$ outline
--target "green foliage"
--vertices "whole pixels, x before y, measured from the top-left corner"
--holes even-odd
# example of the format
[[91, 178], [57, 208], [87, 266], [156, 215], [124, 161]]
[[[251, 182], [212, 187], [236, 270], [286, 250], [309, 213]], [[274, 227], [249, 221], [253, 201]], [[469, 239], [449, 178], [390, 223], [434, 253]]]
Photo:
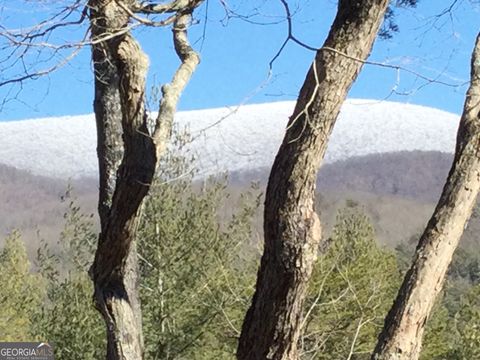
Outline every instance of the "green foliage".
[[454, 314], [450, 314], [445, 305], [445, 299], [437, 305], [431, 318], [428, 323], [421, 356], [421, 360], [468, 360], [480, 358], [480, 285], [476, 285], [468, 289], [465, 293], [461, 295], [456, 308], [458, 309]]
[[461, 300], [461, 307], [454, 319], [455, 326], [458, 336], [458, 342], [455, 343], [455, 347], [451, 357], [453, 359], [465, 360], [470, 359], [480, 359], [480, 285], [476, 285], [469, 290]]
[[350, 356], [354, 359], [367, 359], [374, 346], [385, 315], [390, 306], [398, 288], [399, 273], [394, 255], [390, 252], [381, 248], [376, 244], [374, 231], [367, 217], [356, 207], [349, 207], [339, 212], [331, 240], [331, 245], [315, 267], [305, 308], [305, 325], [301, 348], [305, 359], [346, 359]]
[[141, 289], [146, 359], [234, 359], [235, 343], [251, 293], [251, 287], [254, 281], [253, 261], [247, 244], [252, 235], [251, 220], [258, 206], [258, 197], [253, 192], [245, 193], [237, 199], [227, 192], [225, 179], [211, 179], [203, 184], [196, 184], [193, 180], [194, 171], [189, 170], [189, 161], [170, 154], [144, 208], [144, 213], [138, 236], [138, 250], [140, 255]]
[[430, 318], [427, 322], [423, 342], [422, 350], [420, 358], [422, 360], [435, 360], [450, 359], [449, 355], [451, 352], [455, 339], [455, 334], [451, 332], [451, 318], [448, 310], [443, 303], [441, 298], [435, 305], [432, 311]]
[[0, 295], [0, 341], [27, 341], [31, 339], [29, 331], [32, 325], [32, 315], [40, 305], [43, 296], [44, 288], [44, 283], [38, 274], [31, 273], [30, 269], [30, 265], [24, 245], [18, 233], [14, 232], [5, 239], [5, 244], [2, 250], [0, 250], [0, 282], [1, 286]]
[[[252, 238], [251, 220], [260, 202], [255, 190], [235, 197], [227, 191], [225, 179], [212, 179], [201, 186], [193, 181], [193, 172], [184, 172], [188, 162], [172, 158], [169, 162], [175, 165], [155, 186], [146, 204], [138, 237], [146, 359], [234, 359], [237, 340], [245, 312], [250, 305], [259, 254], [248, 240]], [[104, 358], [105, 334], [103, 321], [92, 305], [92, 287], [87, 271], [92, 258], [97, 238], [91, 216], [84, 216], [72, 200], [65, 216], [66, 224], [57, 247], [53, 249], [45, 244], [39, 249], [37, 258], [38, 274], [31, 273], [26, 253], [18, 234], [10, 236], [0, 254], [0, 280], [9, 296], [2, 296], [1, 332], [3, 341], [39, 339], [55, 342], [57, 359], [80, 359], [95, 360]], [[302, 359], [368, 359], [402, 277], [395, 256], [376, 244], [373, 228], [356, 203], [340, 211], [327, 248], [316, 265], [305, 305], [303, 334], [299, 345]], [[463, 360], [480, 358], [480, 285], [476, 285], [476, 254], [469, 252], [459, 252], [455, 258], [443, 298], [436, 306], [427, 326], [421, 360]], [[412, 252], [408, 247], [398, 247], [398, 251], [407, 265]]]
[[96, 236], [91, 216], [83, 215], [74, 201], [70, 201], [68, 209], [65, 215], [66, 224], [58, 243], [58, 248], [55, 253], [45, 242], [38, 251], [37, 260], [41, 276], [47, 280], [46, 293], [46, 298], [33, 316], [35, 320], [31, 332], [37, 338], [47, 340], [55, 344], [55, 355], [57, 359], [81, 360], [103, 359], [106, 346], [104, 324], [99, 314], [95, 309], [92, 302], [93, 287], [87, 272], [96, 246]]
[[459, 248], [455, 253], [454, 258], [449, 270], [450, 278], [457, 280], [462, 280], [466, 281], [471, 284], [480, 284], [480, 252], [473, 249], [469, 249]]

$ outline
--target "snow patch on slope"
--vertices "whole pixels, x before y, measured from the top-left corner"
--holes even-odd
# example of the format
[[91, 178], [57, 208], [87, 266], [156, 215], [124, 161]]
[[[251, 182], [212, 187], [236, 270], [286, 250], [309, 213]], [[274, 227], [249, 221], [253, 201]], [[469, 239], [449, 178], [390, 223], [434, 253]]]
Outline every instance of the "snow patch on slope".
[[[416, 150], [454, 152], [456, 131], [459, 119], [457, 115], [426, 107], [392, 102], [353, 99], [345, 102], [329, 143], [325, 161], [329, 163], [351, 157], [378, 153]], [[176, 120], [180, 127], [189, 126], [191, 134], [195, 139], [191, 146], [197, 154], [198, 166], [202, 173], [209, 174], [221, 171], [239, 171], [261, 167], [270, 167], [283, 137], [287, 120], [293, 111], [294, 101], [241, 106], [238, 110], [225, 108], [178, 112]], [[97, 173], [95, 123], [93, 115], [85, 115], [0, 123], [0, 162], [21, 169], [29, 170], [36, 174], [64, 178], [94, 177]]]

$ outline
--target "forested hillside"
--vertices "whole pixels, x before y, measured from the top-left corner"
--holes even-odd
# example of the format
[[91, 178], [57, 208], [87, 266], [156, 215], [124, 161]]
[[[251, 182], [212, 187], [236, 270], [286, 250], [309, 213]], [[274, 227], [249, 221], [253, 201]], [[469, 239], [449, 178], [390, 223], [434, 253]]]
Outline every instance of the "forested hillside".
[[[327, 165], [322, 168], [318, 181], [318, 194], [319, 208], [324, 218], [326, 231], [330, 233], [338, 209], [344, 206], [347, 200], [364, 207], [374, 226], [380, 243], [394, 246], [403, 241], [416, 241], [416, 237], [424, 226], [433, 209], [434, 204], [440, 193], [452, 159], [451, 155], [437, 152], [399, 152], [357, 157]], [[2, 195], [6, 200], [0, 207], [2, 216], [1, 231], [5, 234], [16, 228], [23, 232], [27, 244], [37, 244], [40, 238], [54, 238], [61, 228], [63, 222], [62, 217], [66, 205], [62, 203], [62, 199], [70, 186], [82, 209], [86, 214], [95, 212], [96, 190], [96, 182], [93, 178], [67, 181], [34, 175], [0, 164], [0, 177]], [[257, 171], [235, 172], [229, 175], [229, 188], [232, 194], [237, 194], [249, 187], [251, 182], [258, 182], [260, 189], [264, 186], [268, 174], [265, 168]], [[479, 242], [475, 234], [480, 227], [480, 223], [474, 216], [464, 236], [464, 245]], [[257, 220], [257, 231], [261, 229], [261, 220]], [[22, 187], [23, 191], [18, 191], [18, 186]]]

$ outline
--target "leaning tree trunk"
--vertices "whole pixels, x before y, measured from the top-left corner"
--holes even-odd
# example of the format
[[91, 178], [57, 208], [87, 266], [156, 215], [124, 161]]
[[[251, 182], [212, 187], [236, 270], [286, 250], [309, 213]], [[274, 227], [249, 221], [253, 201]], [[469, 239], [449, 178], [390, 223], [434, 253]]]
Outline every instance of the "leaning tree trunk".
[[413, 263], [406, 275], [393, 306], [387, 316], [375, 350], [371, 360], [415, 360], [419, 358], [425, 325], [435, 300], [442, 288], [447, 270], [474, 207], [480, 187], [480, 155], [479, 151], [480, 137], [480, 35], [478, 35], [471, 63], [471, 80], [458, 130], [454, 161], [436, 208], [418, 244]]
[[145, 82], [148, 65], [148, 59], [128, 30], [129, 20], [138, 4], [135, 0], [91, 0], [89, 4], [92, 36], [95, 77], [95, 108], [98, 138], [97, 151], [99, 159], [100, 183], [99, 209], [101, 228], [95, 259], [91, 271], [95, 289], [94, 294], [96, 305], [104, 318], [107, 330], [107, 360], [138, 360], [143, 358], [143, 342], [141, 324], [141, 313], [137, 287], [137, 260], [134, 242], [143, 202], [153, 181], [159, 157], [163, 154], [168, 141], [179, 97], [199, 62], [199, 58], [189, 44], [187, 34], [192, 12], [204, 0], [193, 0], [181, 5], [175, 3], [164, 5], [158, 12], [175, 13], [170, 18], [173, 25], [173, 39], [176, 52], [181, 62], [171, 82], [162, 88], [163, 95], [154, 131], [150, 133], [145, 106]]
[[321, 238], [320, 222], [315, 211], [314, 198], [316, 176], [327, 147], [328, 140], [343, 102], [351, 85], [358, 75], [364, 60], [368, 57], [389, 0], [361, 0], [357, 1], [339, 0], [338, 12], [323, 48], [319, 49], [301, 90], [294, 112], [289, 121], [285, 137], [276, 157], [270, 175], [266, 195], [264, 214], [264, 229], [265, 243], [254, 296], [244, 321], [236, 357], [241, 360], [272, 359], [285, 360], [298, 358], [297, 343], [299, 337], [302, 306]]

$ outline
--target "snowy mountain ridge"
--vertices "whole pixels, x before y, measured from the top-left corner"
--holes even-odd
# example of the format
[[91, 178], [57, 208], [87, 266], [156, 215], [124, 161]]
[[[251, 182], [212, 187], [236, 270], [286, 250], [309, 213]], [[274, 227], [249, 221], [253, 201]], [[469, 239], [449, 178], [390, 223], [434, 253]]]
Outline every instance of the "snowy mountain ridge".
[[[328, 146], [325, 162], [330, 163], [352, 157], [378, 153], [416, 150], [454, 152], [455, 138], [459, 119], [458, 115], [427, 107], [386, 101], [352, 99], [345, 102]], [[179, 112], [175, 119], [180, 128], [188, 126], [194, 139], [191, 146], [197, 157], [197, 166], [203, 174], [211, 174], [221, 171], [239, 171], [258, 168], [270, 167], [283, 137], [287, 120], [293, 110], [294, 102], [278, 102], [242, 106], [238, 108], [222, 108]], [[38, 119], [25, 121], [0, 122], [0, 162], [21, 169], [28, 170], [35, 174], [63, 178], [95, 177], [97, 172], [95, 122], [94, 115], [88, 115]]]

